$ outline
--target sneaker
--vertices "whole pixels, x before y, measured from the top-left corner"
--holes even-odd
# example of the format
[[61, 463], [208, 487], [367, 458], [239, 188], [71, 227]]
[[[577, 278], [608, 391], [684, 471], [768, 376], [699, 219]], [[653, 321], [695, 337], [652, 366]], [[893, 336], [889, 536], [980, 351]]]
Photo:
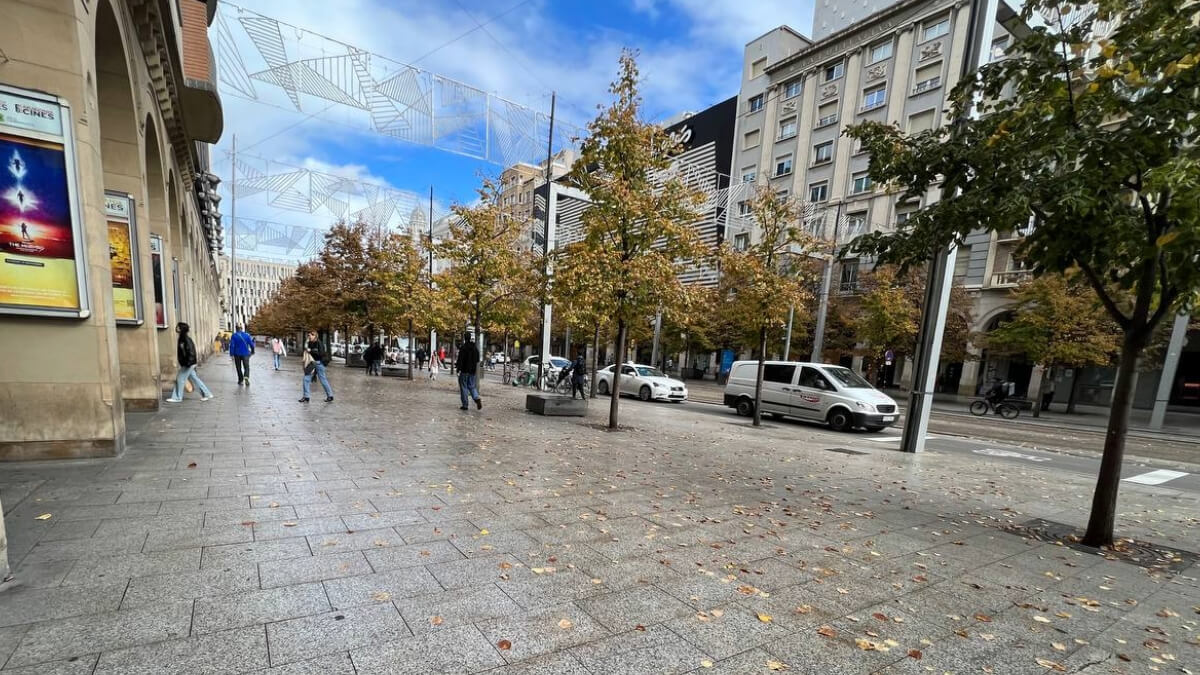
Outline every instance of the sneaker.
[[237, 383], [238, 386], [240, 386], [243, 384], [243, 380], [241, 379], [239, 379]]
[[165, 399], [165, 402], [174, 403], [178, 403], [182, 402], [182, 399], [178, 398], [170, 397]]
[[482, 402], [481, 398], [475, 398], [474, 401], [477, 409], [482, 409]]
[[306, 397], [299, 399], [299, 401], [297, 402], [306, 403], [310, 402], [310, 398]]
[[325, 400], [326, 403], [332, 402], [334, 401], [334, 397], [332, 396], [327, 396], [327, 397]]
[[206, 402], [211, 400], [216, 397], [213, 395], [209, 395], [207, 396], [203, 396], [199, 399], [203, 402]]
[[470, 409], [466, 406], [462, 406], [461, 405], [460, 410], [468, 410]]
[[250, 385], [250, 379], [248, 375], [245, 379], [245, 383], [247, 387], [248, 386]]

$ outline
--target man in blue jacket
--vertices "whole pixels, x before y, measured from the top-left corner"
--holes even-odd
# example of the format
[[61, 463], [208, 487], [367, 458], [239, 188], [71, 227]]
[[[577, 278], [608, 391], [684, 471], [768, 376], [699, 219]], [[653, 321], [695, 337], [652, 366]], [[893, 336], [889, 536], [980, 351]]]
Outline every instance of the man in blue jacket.
[[242, 324], [238, 324], [230, 340], [229, 351], [233, 358], [238, 378], [238, 385], [246, 384], [248, 386], [250, 382], [249, 360], [255, 349], [253, 338], [246, 332]]

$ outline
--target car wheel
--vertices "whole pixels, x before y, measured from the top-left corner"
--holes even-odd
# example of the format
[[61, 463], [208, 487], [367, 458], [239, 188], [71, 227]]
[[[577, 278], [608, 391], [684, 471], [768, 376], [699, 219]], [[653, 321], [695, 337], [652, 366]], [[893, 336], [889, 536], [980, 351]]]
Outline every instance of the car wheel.
[[598, 393], [602, 395], [609, 395], [609, 387], [607, 381], [601, 380], [598, 384]]
[[827, 420], [831, 429], [835, 431], [844, 431], [851, 427], [851, 416], [849, 412], [840, 408], [832, 410], [828, 415]]
[[649, 401], [651, 398], [651, 390], [649, 386], [643, 385], [639, 391], [639, 399], [643, 401]]
[[753, 401], [747, 398], [742, 398], [737, 401], [736, 407], [736, 411], [738, 415], [745, 417], [753, 415], [754, 409]]

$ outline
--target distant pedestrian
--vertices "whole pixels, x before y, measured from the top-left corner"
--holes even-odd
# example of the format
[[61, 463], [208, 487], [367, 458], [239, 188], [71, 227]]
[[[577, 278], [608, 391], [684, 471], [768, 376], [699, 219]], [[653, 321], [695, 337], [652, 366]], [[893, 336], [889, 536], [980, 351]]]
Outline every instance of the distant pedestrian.
[[1053, 400], [1056, 390], [1056, 383], [1054, 378], [1052, 375], [1047, 381], [1042, 395], [1041, 406], [1041, 411], [1048, 411]]
[[326, 376], [326, 367], [330, 359], [328, 353], [323, 344], [318, 339], [315, 331], [310, 330], [303, 359], [303, 370], [302, 387], [303, 395], [299, 402], [307, 404], [310, 400], [310, 384], [314, 375], [318, 378], [326, 394], [326, 402], [332, 402], [334, 398], [332, 389]]
[[286, 356], [286, 347], [283, 341], [277, 337], [273, 337], [271, 340], [271, 346], [273, 354], [273, 358], [274, 370], [277, 371], [280, 369], [282, 357]]
[[175, 329], [178, 334], [177, 345], [177, 358], [178, 366], [176, 382], [172, 395], [165, 401], [173, 403], [182, 402], [188, 380], [201, 392], [201, 401], [207, 401], [212, 399], [213, 395], [196, 373], [197, 357], [195, 345], [189, 334], [190, 327], [187, 323], [180, 322]]
[[458, 372], [458, 380], [462, 410], [468, 410], [468, 396], [474, 399], [477, 409], [482, 409], [482, 402], [477, 385], [477, 371], [480, 359], [480, 354], [478, 348], [472, 340], [472, 333], [464, 333], [463, 343], [459, 348], [456, 364]]
[[441, 368], [437, 352], [432, 352], [430, 356], [428, 377], [430, 381], [436, 381], [438, 372]]
[[383, 349], [379, 343], [375, 342], [366, 348], [363, 353], [363, 359], [366, 365], [366, 375], [381, 375], [381, 365], [383, 357]]
[[425, 358], [425, 353], [424, 348], [418, 348], [415, 354], [416, 364], [416, 368], [419, 370], [424, 368]]
[[571, 383], [572, 387], [571, 396], [573, 400], [577, 391], [581, 399], [586, 400], [587, 396], [584, 390], [584, 386], [586, 378], [586, 363], [583, 355], [579, 354], [574, 362], [569, 367], [571, 374]]
[[244, 329], [243, 324], [238, 324], [235, 331], [230, 339], [230, 352], [233, 357], [235, 368], [238, 378], [238, 385], [250, 385], [250, 376], [249, 361], [255, 350], [254, 340]]

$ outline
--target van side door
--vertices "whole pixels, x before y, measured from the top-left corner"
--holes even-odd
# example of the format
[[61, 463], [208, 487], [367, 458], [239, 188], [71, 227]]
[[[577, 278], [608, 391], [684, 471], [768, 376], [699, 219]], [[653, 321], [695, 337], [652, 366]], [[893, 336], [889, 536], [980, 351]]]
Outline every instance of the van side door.
[[763, 365], [762, 406], [762, 411], [790, 415], [795, 414], [791, 408], [791, 393], [796, 379], [798, 367], [794, 364], [768, 363]]
[[834, 387], [820, 371], [810, 366], [804, 366], [801, 370], [797, 384], [793, 389], [791, 397], [792, 407], [796, 415], [811, 420], [823, 421], [827, 411], [832, 401], [831, 396], [835, 391]]

